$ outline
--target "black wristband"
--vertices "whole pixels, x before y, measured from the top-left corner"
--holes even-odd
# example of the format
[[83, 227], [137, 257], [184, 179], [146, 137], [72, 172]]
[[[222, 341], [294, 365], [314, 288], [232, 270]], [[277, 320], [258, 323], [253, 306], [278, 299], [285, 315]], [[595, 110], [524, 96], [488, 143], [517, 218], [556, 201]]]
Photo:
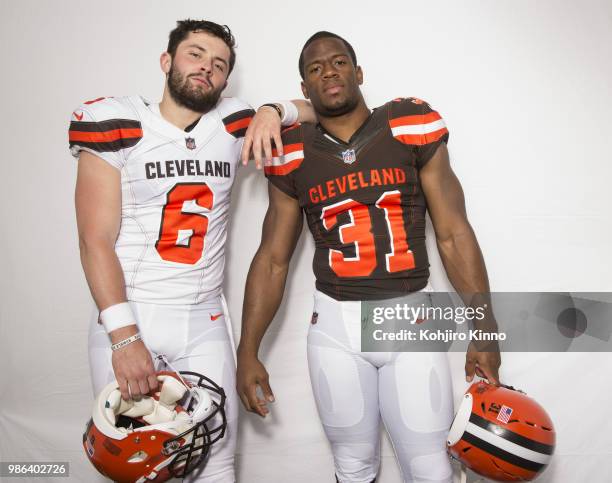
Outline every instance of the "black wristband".
[[280, 119], [284, 118], [283, 117], [283, 114], [281, 109], [277, 104], [271, 103], [267, 103], [262, 105], [261, 104], [260, 108], [266, 106], [274, 108], [278, 114]]

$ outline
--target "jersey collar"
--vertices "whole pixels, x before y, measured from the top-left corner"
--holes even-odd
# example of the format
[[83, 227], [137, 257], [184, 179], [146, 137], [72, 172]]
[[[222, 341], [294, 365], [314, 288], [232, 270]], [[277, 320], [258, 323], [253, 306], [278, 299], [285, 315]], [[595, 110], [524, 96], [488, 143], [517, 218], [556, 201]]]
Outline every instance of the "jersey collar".
[[352, 135], [348, 141], [348, 143], [338, 138], [325, 129], [320, 123], [316, 123], [316, 127], [321, 133], [324, 136], [328, 139], [338, 144], [348, 146], [354, 143], [354, 142], [359, 136], [369, 123], [373, 116], [375, 108]]

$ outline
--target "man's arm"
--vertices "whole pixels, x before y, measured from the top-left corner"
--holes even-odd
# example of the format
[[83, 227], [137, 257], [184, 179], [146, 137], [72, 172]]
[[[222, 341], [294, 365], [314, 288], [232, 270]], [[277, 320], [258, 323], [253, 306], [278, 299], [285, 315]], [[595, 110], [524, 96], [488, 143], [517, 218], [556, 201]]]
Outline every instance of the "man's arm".
[[[285, 114], [283, 105], [279, 103], [275, 104], [281, 111], [281, 117], [274, 107], [266, 106], [262, 106], [258, 109], [249, 126], [245, 135], [244, 142], [241, 154], [241, 159], [244, 166], [248, 163], [250, 153], [252, 150], [257, 170], [263, 166], [262, 159], [268, 160], [272, 160], [272, 145], [271, 140], [273, 140], [279, 157], [283, 154], [283, 146], [281, 138], [281, 119]], [[292, 100], [291, 102], [297, 109], [297, 122], [316, 122], [316, 115], [309, 101], [301, 100]]]
[[[101, 158], [82, 150], [79, 158], [75, 200], [81, 261], [91, 293], [100, 311], [117, 304], [126, 302], [125, 283], [120, 263], [114, 249], [120, 226], [121, 214], [121, 191], [120, 172]], [[137, 398], [158, 386], [151, 357], [143, 342], [137, 341], [113, 352], [112, 358], [114, 371], [124, 399]], [[126, 339], [139, 332], [135, 320], [134, 324], [111, 331], [109, 335], [113, 344]]]
[[[246, 283], [243, 307], [241, 339], [237, 351], [238, 366], [237, 373], [237, 387], [238, 393], [246, 409], [263, 417], [268, 413], [267, 402], [274, 402], [274, 397], [269, 384], [267, 371], [258, 358], [258, 354], [260, 343], [282, 300], [290, 260], [301, 232], [302, 224], [302, 216], [298, 201], [287, 195], [269, 182], [269, 206], [264, 220], [261, 243], [251, 264]], [[265, 400], [257, 398], [257, 385], [261, 388]]]
[[[467, 305], [473, 304], [482, 305], [486, 303], [489, 310], [483, 321], [474, 321], [475, 328], [485, 331], [498, 331], [491, 309], [488, 279], [484, 260], [474, 232], [467, 218], [463, 191], [459, 181], [451, 168], [446, 144], [442, 143], [429, 161], [420, 171], [421, 184], [427, 201], [428, 209], [434, 227], [438, 249], [450, 282]], [[468, 382], [472, 381], [475, 372], [485, 376], [491, 383], [499, 384], [498, 370], [501, 363], [499, 352], [496, 345], [488, 352], [481, 352], [471, 343], [466, 358], [466, 374]]]

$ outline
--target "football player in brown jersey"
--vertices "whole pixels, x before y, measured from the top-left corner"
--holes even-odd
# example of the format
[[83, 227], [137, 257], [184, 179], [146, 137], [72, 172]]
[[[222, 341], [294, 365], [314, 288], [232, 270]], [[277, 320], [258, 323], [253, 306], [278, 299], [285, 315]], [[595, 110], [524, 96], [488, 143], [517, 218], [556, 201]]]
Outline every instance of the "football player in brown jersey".
[[[311, 101], [318, 116], [318, 124], [304, 123], [283, 131], [284, 156], [274, 155], [265, 168], [269, 183], [269, 203], [260, 246], [253, 260], [246, 284], [241, 341], [238, 350], [237, 391], [247, 409], [264, 417], [268, 412], [267, 403], [275, 401], [266, 370], [258, 358], [259, 344], [281, 301], [290, 260], [300, 234], [303, 212], [315, 241], [314, 271], [316, 276], [315, 309], [308, 337], [308, 359], [312, 386], [320, 416], [334, 454], [336, 477], [340, 482], [372, 482], [379, 469], [379, 424], [381, 416], [389, 433], [405, 481], [452, 482], [452, 472], [444, 446], [452, 418], [453, 402], [448, 363], [445, 352], [360, 352], [361, 301], [417, 296], [428, 287], [429, 267], [425, 243], [425, 215], [428, 210], [435, 230], [437, 245], [450, 282], [468, 303], [472, 294], [489, 294], [489, 285], [483, 257], [467, 217], [461, 185], [450, 166], [447, 148], [448, 131], [441, 116], [425, 102], [415, 98], [398, 98], [374, 110], [368, 108], [360, 90], [364, 74], [349, 43], [331, 32], [318, 32], [307, 41], [299, 58], [303, 94]], [[500, 357], [497, 347], [482, 352], [471, 343], [466, 356], [465, 373], [470, 382], [476, 373], [498, 384]], [[482, 330], [496, 331], [495, 323], [490, 316]], [[265, 399], [257, 397], [258, 385]]]

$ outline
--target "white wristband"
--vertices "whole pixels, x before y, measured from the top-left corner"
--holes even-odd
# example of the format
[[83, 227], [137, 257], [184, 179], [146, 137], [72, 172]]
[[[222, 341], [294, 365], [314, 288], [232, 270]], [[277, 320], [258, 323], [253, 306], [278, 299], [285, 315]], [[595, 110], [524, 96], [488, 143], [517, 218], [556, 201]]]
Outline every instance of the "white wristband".
[[280, 101], [276, 103], [281, 105], [283, 110], [283, 116], [281, 120], [281, 126], [288, 126], [292, 125], [296, 123], [298, 119], [298, 110], [294, 103], [290, 101]]
[[131, 325], [136, 324], [136, 320], [128, 302], [116, 304], [101, 311], [99, 318], [108, 333], [120, 328]]
[[120, 349], [136, 341], [141, 340], [141, 336], [140, 333], [136, 333], [130, 337], [110, 346], [113, 352]]

